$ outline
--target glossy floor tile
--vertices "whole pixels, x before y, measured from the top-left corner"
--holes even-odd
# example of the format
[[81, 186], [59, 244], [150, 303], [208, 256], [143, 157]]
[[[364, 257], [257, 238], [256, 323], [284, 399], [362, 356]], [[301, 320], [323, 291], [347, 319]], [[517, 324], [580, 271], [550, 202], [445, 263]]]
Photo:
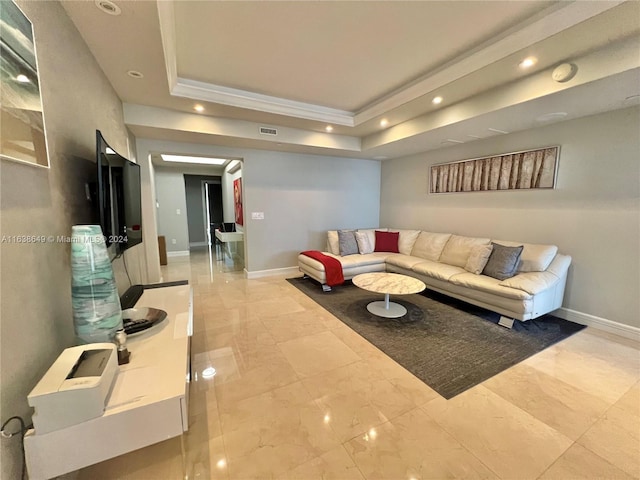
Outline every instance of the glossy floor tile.
[[417, 480], [436, 479], [640, 479], [640, 346], [634, 342], [588, 328], [448, 401], [280, 277], [246, 279], [241, 267], [228, 254], [219, 260], [205, 249], [193, 251], [190, 257], [174, 257], [161, 269], [165, 281], [189, 279], [194, 295], [194, 327], [188, 433], [71, 474], [69, 478], [147, 480], [180, 479]]

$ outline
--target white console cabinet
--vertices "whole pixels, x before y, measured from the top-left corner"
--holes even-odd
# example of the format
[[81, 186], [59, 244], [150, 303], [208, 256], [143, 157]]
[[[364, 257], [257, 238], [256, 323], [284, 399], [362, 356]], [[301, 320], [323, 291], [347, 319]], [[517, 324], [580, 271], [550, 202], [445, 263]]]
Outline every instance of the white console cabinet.
[[188, 429], [188, 397], [190, 358], [190, 339], [192, 332], [192, 291], [189, 285], [145, 289], [135, 307], [152, 307], [167, 311], [167, 320], [146, 332], [130, 337], [127, 343], [131, 355], [130, 364], [121, 365], [103, 416], [67, 428], [40, 435], [33, 429], [26, 433], [24, 444], [29, 478], [33, 480], [52, 478], [182, 434]]

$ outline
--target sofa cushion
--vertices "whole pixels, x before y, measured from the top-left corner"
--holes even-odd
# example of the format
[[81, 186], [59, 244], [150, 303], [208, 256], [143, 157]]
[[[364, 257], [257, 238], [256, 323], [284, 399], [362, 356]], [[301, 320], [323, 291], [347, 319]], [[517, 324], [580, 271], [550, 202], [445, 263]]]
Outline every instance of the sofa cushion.
[[399, 233], [398, 248], [399, 253], [406, 255], [411, 255], [412, 250], [416, 240], [420, 234], [420, 230], [389, 230], [392, 231], [396, 231]]
[[374, 252], [384, 252], [399, 253], [398, 247], [399, 233], [397, 232], [385, 232], [377, 230], [375, 232], [375, 243]]
[[476, 275], [465, 271], [458, 275], [453, 276], [448, 280], [454, 285], [469, 288], [496, 295], [517, 300], [528, 299], [532, 297], [532, 295], [523, 290], [509, 287], [502, 285], [500, 280], [483, 275]]
[[357, 242], [355, 236], [355, 230], [338, 230], [339, 246], [339, 252], [341, 256], [351, 255], [359, 253]]
[[414, 265], [424, 262], [426, 259], [418, 257], [397, 253], [399, 254], [389, 254], [386, 259], [386, 264], [397, 266], [409, 270], [411, 270]]
[[559, 277], [550, 272], [525, 272], [499, 282], [501, 286], [522, 290], [532, 295], [535, 295], [549, 288], [559, 281]]
[[517, 271], [520, 272], [539, 272], [547, 270], [550, 264], [558, 252], [558, 247], [554, 245], [535, 244], [523, 243], [516, 243], [511, 241], [493, 240], [494, 243], [507, 246], [518, 246], [522, 245], [523, 249]]
[[411, 270], [419, 274], [442, 280], [448, 280], [454, 276], [466, 272], [463, 268], [426, 260], [412, 266]]
[[468, 259], [466, 264], [464, 268], [471, 273], [477, 274], [481, 274], [487, 263], [493, 249], [493, 247], [490, 243], [490, 245], [477, 245], [472, 248]]
[[493, 243], [493, 249], [486, 265], [483, 271], [483, 274], [500, 280], [504, 280], [514, 276], [517, 270], [518, 264], [523, 248], [523, 246], [511, 247]]
[[461, 267], [465, 266], [469, 257], [472, 248], [477, 245], [488, 245], [491, 241], [487, 238], [483, 238], [467, 237], [455, 235], [451, 235], [445, 245], [441, 255], [440, 256], [439, 261], [446, 264]]
[[343, 269], [347, 269], [360, 266], [377, 265], [384, 265], [386, 259], [389, 254], [386, 252], [381, 252], [361, 255], [338, 256], [329, 254], [329, 256], [333, 256], [339, 260], [343, 267]]
[[451, 234], [445, 233], [433, 233], [423, 231], [419, 233], [410, 255], [433, 261], [438, 261], [445, 245], [451, 236]]
[[337, 230], [331, 230], [327, 232], [327, 251], [335, 255], [340, 255], [339, 246], [339, 239]]
[[369, 236], [365, 232], [355, 231], [355, 236], [358, 248], [359, 254], [368, 254], [374, 251], [373, 241], [372, 243]]

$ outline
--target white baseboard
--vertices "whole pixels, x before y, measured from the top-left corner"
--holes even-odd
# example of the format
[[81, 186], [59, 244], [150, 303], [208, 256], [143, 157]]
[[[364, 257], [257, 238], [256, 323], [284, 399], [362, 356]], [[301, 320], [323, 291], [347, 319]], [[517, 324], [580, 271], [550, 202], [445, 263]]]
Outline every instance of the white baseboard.
[[172, 252], [167, 252], [167, 257], [190, 256], [190, 252], [188, 251], [170, 251]]
[[261, 278], [264, 277], [286, 275], [295, 275], [301, 273], [298, 267], [290, 267], [274, 269], [267, 270], [255, 271], [250, 272], [245, 270], [246, 277], [249, 279]]
[[640, 328], [631, 326], [592, 315], [562, 307], [552, 313], [555, 316], [576, 323], [592, 327], [610, 333], [637, 341], [640, 341]]

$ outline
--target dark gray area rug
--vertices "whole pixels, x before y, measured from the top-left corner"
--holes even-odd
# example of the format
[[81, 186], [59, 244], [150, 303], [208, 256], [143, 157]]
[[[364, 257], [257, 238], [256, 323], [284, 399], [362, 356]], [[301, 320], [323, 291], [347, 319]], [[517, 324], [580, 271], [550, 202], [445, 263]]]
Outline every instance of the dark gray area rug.
[[288, 281], [436, 391], [445, 398], [449, 399], [554, 344], [581, 330], [584, 326], [548, 315], [526, 322], [515, 321], [513, 330], [497, 325], [500, 315], [428, 290], [420, 294], [390, 297], [392, 301], [404, 305], [408, 311], [406, 315], [398, 319], [385, 319], [373, 315], [365, 308], [370, 301], [383, 300], [383, 296], [363, 290], [348, 282], [326, 293], [314, 280], [298, 277]]

